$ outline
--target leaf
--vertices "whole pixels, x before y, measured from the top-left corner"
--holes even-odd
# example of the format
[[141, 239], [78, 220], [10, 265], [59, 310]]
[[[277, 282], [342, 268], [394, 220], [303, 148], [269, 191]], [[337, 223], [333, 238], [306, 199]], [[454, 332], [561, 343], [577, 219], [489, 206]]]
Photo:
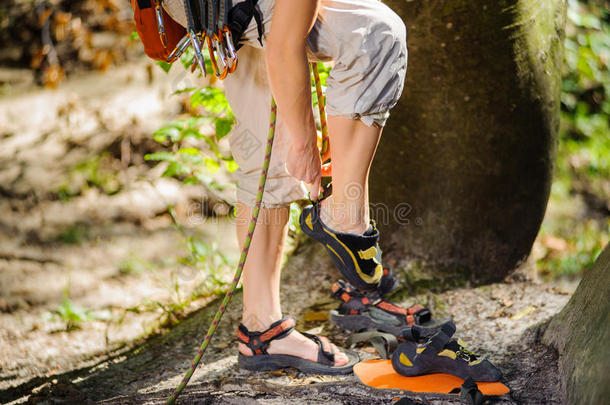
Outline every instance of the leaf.
[[180, 139], [180, 134], [182, 127], [177, 123], [173, 123], [163, 127], [153, 132], [153, 136], [155, 141], [160, 143], [164, 142], [168, 138], [173, 142], [174, 142]]
[[311, 312], [306, 312], [304, 315], [304, 321], [307, 322], [326, 321], [330, 318], [327, 311], [309, 311]]
[[197, 89], [194, 87], [188, 87], [186, 88], [177, 90], [170, 94], [175, 95], [176, 95], [185, 93], [194, 91]]
[[168, 73], [170, 70], [172, 66], [172, 64], [164, 61], [156, 61], [157, 65], [166, 73]]
[[178, 153], [185, 155], [199, 155], [200, 153], [200, 152], [197, 148], [191, 147], [185, 147], [178, 150]]
[[530, 314], [535, 311], [536, 308], [532, 306], [529, 306], [529, 307], [523, 310], [518, 312], [514, 315], [510, 317], [511, 320], [515, 320], [513, 321], [519, 320], [525, 316]]
[[215, 122], [216, 136], [218, 140], [220, 140], [226, 136], [231, 130], [234, 123], [234, 119], [232, 118], [219, 118], [215, 120]]
[[191, 106], [194, 108], [201, 106], [211, 113], [218, 114], [222, 113], [225, 111], [229, 110], [229, 105], [224, 93], [221, 89], [210, 87], [204, 87], [193, 93], [190, 100]]
[[167, 168], [162, 175], [168, 177], [173, 177], [182, 175], [186, 175], [190, 173], [190, 168], [184, 164], [180, 162], [176, 161], [171, 161]]
[[153, 153], [147, 154], [144, 157], [145, 160], [150, 161], [172, 161], [176, 158], [175, 157], [172, 153], [168, 152], [157, 152]]
[[209, 172], [213, 174], [218, 171], [219, 167], [220, 169], [220, 164], [214, 159], [207, 157], [204, 160], [204, 161], [206, 168]]
[[232, 173], [238, 170], [239, 166], [233, 159], [229, 159], [231, 160], [224, 160], [226, 168], [229, 173]]

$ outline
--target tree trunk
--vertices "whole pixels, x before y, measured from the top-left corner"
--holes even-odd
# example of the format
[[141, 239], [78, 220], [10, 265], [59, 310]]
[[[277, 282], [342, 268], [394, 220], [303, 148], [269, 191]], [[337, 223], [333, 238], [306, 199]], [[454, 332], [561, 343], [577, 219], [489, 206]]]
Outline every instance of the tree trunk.
[[587, 271], [574, 294], [563, 310], [552, 319], [543, 336], [543, 343], [555, 347], [559, 353], [559, 368], [565, 402], [571, 404], [605, 404], [610, 396], [610, 244], [600, 255], [591, 269]]
[[475, 1], [451, 0], [385, 0], [405, 21], [408, 34], [409, 63], [405, 90], [386, 127], [373, 168], [371, 181], [372, 211], [382, 230], [382, 247], [394, 258], [408, 256], [425, 265], [427, 274], [436, 279], [446, 279], [460, 273], [477, 282], [500, 280], [528, 255], [542, 220], [549, 196], [558, 122], [565, 2], [550, 0]]

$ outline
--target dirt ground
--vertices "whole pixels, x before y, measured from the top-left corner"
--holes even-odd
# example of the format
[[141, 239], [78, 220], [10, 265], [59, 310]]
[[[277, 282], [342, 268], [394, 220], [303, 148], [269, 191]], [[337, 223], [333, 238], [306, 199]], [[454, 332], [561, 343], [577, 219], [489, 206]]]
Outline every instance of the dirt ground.
[[[182, 98], [167, 95], [173, 90], [191, 85], [195, 79], [176, 71], [167, 76], [147, 61], [122, 66], [105, 74], [88, 73], [73, 77], [56, 91], [14, 85], [0, 99], [0, 402], [5, 403], [161, 403], [183, 375], [219, 303], [208, 287], [202, 294], [192, 295], [208, 279], [213, 267], [220, 282], [230, 279], [238, 252], [230, 219], [221, 215], [209, 217], [209, 206], [227, 211], [219, 198], [200, 188], [160, 177], [160, 168], [152, 168], [141, 158], [156, 147], [149, 134], [183, 109]], [[536, 326], [558, 312], [568, 299], [576, 284], [539, 283], [525, 270], [507, 282], [471, 289], [459, 289], [409, 298], [401, 303], [421, 302], [430, 306], [437, 316], [453, 316], [460, 335], [474, 351], [487, 356], [502, 369], [513, 394], [499, 400], [506, 403], [553, 403], [559, 401], [555, 354], [538, 343]], [[243, 372], [236, 367], [236, 343], [233, 331], [241, 311], [240, 294], [234, 300], [204, 360], [182, 398], [180, 403], [344, 403], [387, 403], [405, 393], [390, 391], [375, 391], [357, 383], [355, 377], [307, 376], [293, 372], [265, 374]], [[325, 319], [328, 310], [337, 304], [328, 298], [328, 288], [336, 276], [328, 259], [316, 247], [306, 244], [298, 248], [285, 269], [283, 296], [286, 313], [298, 317], [299, 327], [330, 335], [340, 345], [348, 336]], [[229, 263], [196, 271], [184, 263], [188, 237], [195, 236], [210, 249], [220, 249]], [[420, 403], [460, 403], [456, 397], [408, 395]], [[174, 225], [166, 207], [174, 205], [182, 234]], [[376, 356], [371, 347], [357, 348], [365, 359]], [[172, 317], [187, 317], [171, 329]], [[78, 191], [65, 188], [80, 183]]]

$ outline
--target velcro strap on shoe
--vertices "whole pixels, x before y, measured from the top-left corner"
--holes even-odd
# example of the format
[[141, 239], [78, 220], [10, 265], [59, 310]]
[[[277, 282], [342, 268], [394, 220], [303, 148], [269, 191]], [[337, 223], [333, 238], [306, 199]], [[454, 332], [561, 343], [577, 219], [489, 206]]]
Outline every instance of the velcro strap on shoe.
[[426, 345], [425, 351], [428, 352], [439, 353], [449, 341], [455, 332], [456, 328], [454, 323], [451, 321], [442, 325], [441, 329], [429, 339]]
[[397, 280], [393, 273], [391, 269], [387, 268], [383, 268], [383, 275], [378, 285], [377, 292], [381, 298], [386, 295], [392, 291], [395, 287], [397, 283]]
[[254, 354], [267, 354], [266, 350], [272, 340], [281, 339], [293, 330], [296, 323], [294, 319], [289, 317], [285, 317], [271, 324], [269, 328], [263, 331], [250, 331], [242, 324], [239, 325], [237, 329], [237, 334], [238, 340], [248, 346]]
[[422, 308], [418, 310], [413, 314], [415, 321], [416, 324], [420, 324], [420, 325], [430, 321], [432, 317], [432, 313], [431, 312], [428, 308], [424, 307], [422, 307]]

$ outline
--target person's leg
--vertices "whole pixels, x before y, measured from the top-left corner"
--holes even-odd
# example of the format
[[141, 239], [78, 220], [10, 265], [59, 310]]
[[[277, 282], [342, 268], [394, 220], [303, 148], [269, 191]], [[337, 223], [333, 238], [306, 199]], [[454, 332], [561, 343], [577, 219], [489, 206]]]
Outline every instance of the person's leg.
[[[289, 213], [289, 207], [281, 208], [262, 208], [259, 217], [246, 262], [242, 279], [243, 287], [243, 311], [242, 322], [250, 331], [258, 331], [266, 329], [269, 325], [282, 317], [279, 294], [282, 253], [287, 230], [287, 224]], [[272, 341], [267, 351], [271, 354], [289, 354], [317, 362], [318, 345], [295, 330], [282, 339]], [[243, 246], [251, 216], [251, 208], [243, 204], [239, 203], [237, 207], [236, 225], [239, 244]], [[341, 366], [347, 363], [347, 357], [336, 349], [335, 365]], [[252, 355], [250, 349], [240, 342], [239, 347], [240, 352], [245, 355]]]
[[376, 126], [368, 126], [361, 121], [337, 116], [328, 116], [328, 126], [331, 148], [332, 174], [332, 196], [322, 201], [321, 219], [329, 227], [340, 232], [356, 234], [363, 234], [369, 226], [370, 219], [369, 215], [368, 178], [372, 161], [383, 129]]

